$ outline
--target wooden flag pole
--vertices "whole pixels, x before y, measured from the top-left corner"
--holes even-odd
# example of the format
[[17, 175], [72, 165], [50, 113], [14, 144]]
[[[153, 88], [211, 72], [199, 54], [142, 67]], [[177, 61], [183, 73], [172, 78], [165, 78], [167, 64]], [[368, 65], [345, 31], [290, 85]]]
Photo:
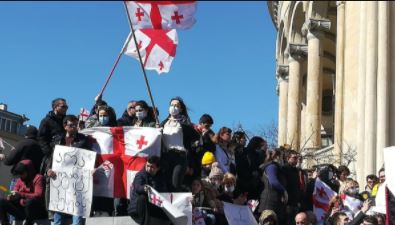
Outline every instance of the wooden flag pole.
[[131, 19], [130, 20], [130, 15], [125, 1], [123, 1], [123, 2], [127, 16], [134, 41], [138, 55], [140, 64], [142, 70], [146, 85], [147, 89], [150, 99], [153, 109], [154, 117], [155, 115], [156, 125], [159, 126], [159, 124], [160, 124], [155, 105], [150, 86], [146, 73], [146, 71], [143, 64], [141, 55], [139, 50], [137, 41]]
[[116, 59], [115, 63], [114, 63], [109, 75], [107, 78], [107, 79], [99, 95], [99, 98], [101, 98], [101, 97], [109, 82], [109, 81], [111, 78], [123, 54], [126, 49], [127, 45], [129, 42], [131, 37], [129, 35], [128, 38], [124, 44], [124, 46], [123, 46], [121, 51], [118, 55], [117, 59]]

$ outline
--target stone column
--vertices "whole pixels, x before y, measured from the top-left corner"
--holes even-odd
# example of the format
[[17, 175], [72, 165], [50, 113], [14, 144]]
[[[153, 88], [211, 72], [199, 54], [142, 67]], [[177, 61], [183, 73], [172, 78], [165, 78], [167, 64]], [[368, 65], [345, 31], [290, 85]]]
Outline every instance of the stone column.
[[342, 156], [343, 134], [343, 98], [344, 66], [344, 40], [345, 32], [344, 34], [345, 26], [345, 1], [337, 1], [337, 28], [336, 51], [336, 75], [335, 98], [335, 109], [334, 132], [334, 149], [335, 161], [341, 164], [342, 160], [341, 154]]
[[288, 94], [288, 73], [289, 69], [287, 65], [279, 65], [277, 69], [277, 74], [279, 86], [279, 107], [278, 136], [278, 145], [280, 146], [286, 144], [287, 130], [287, 116]]
[[305, 26], [308, 30], [307, 36], [308, 42], [308, 65], [307, 82], [306, 115], [307, 117], [305, 126], [306, 132], [306, 136], [311, 138], [307, 139], [306, 148], [321, 149], [321, 124], [322, 102], [322, 67], [321, 63], [322, 49], [322, 39], [324, 35], [323, 30], [329, 30], [330, 26], [330, 20], [323, 20], [309, 19]]
[[377, 82], [377, 141], [376, 146], [377, 152], [376, 171], [378, 171], [382, 166], [384, 162], [383, 153], [383, 149], [389, 145], [389, 82], [390, 84], [389, 75], [389, 54], [388, 50], [389, 46], [389, 2], [383, 1], [378, 3], [378, 59]]
[[378, 17], [377, 8], [377, 2], [368, 1], [364, 3], [367, 4], [367, 12], [366, 17], [368, 18], [366, 24], [367, 29], [366, 32], [366, 52], [361, 52], [361, 54], [366, 54], [366, 77], [365, 100], [365, 137], [364, 142], [365, 152], [364, 156], [365, 162], [365, 172], [369, 173], [376, 174], [376, 137], [377, 101], [377, 46], [377, 15]]
[[365, 149], [364, 143], [365, 127], [365, 97], [366, 75], [366, 54], [364, 54], [366, 51], [366, 22], [367, 20], [366, 15], [366, 11], [367, 7], [366, 2], [362, 2], [357, 3], [360, 5], [360, 10], [358, 42], [359, 42], [358, 51], [358, 99], [357, 106], [358, 104], [357, 119], [357, 152], [356, 171], [358, 182], [362, 183], [366, 182], [364, 174], [365, 163], [364, 159]]
[[301, 84], [302, 80], [301, 71], [301, 62], [305, 57], [307, 53], [307, 46], [298, 44], [289, 44], [289, 56], [288, 60], [289, 66], [288, 106], [287, 127], [287, 143], [291, 145], [294, 150], [299, 150], [300, 146], [300, 131], [301, 123], [300, 125], [301, 105]]

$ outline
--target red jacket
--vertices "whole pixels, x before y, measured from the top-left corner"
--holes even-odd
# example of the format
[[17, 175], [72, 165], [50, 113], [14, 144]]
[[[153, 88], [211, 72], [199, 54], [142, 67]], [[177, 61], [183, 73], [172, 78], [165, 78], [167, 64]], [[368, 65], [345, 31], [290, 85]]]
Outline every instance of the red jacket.
[[28, 174], [27, 178], [24, 181], [20, 178], [17, 179], [16, 184], [14, 188], [14, 191], [18, 192], [21, 197], [20, 202], [20, 203], [23, 207], [26, 203], [26, 200], [36, 198], [43, 198], [44, 194], [44, 180], [43, 176], [35, 172], [33, 164], [31, 160], [23, 160], [19, 162], [25, 165], [26, 165]]

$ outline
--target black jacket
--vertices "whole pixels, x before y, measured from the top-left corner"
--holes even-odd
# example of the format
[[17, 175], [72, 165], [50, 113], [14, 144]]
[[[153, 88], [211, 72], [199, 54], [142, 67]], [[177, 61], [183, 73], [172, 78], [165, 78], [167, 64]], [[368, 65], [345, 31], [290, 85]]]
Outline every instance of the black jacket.
[[301, 202], [302, 195], [302, 191], [300, 190], [299, 177], [299, 173], [298, 168], [297, 168], [286, 163], [283, 167], [283, 170], [285, 178], [285, 187], [288, 193], [288, 205], [295, 207]]
[[117, 121], [118, 126], [132, 126], [135, 118], [135, 116], [129, 116], [127, 111], [125, 110], [121, 118], [120, 117]]
[[[190, 124], [184, 123], [181, 122], [181, 124], [183, 135], [183, 141], [184, 147], [187, 151], [187, 155], [188, 167], [194, 168], [195, 164], [196, 152], [195, 153], [197, 142], [198, 144], [200, 136], [199, 134]], [[161, 127], [164, 127], [168, 120], [168, 118], [161, 123]]]
[[16, 145], [14, 150], [10, 151], [10, 153], [6, 158], [4, 162], [5, 165], [13, 166], [11, 170], [11, 172], [12, 172], [16, 164], [22, 160], [29, 159], [32, 161], [35, 171], [39, 171], [40, 167], [43, 157], [43, 153], [41, 148], [37, 140], [33, 138], [27, 138], [18, 142], [18, 144]]
[[164, 180], [164, 178], [160, 170], [158, 172], [155, 176], [153, 176], [146, 172], [145, 167], [142, 168], [136, 175], [133, 181], [131, 189], [130, 198], [130, 202], [128, 210], [129, 214], [131, 214], [136, 213], [137, 207], [137, 199], [139, 195], [147, 194], [144, 190], [144, 185], [148, 185], [154, 188], [156, 191], [161, 192], [167, 192], [166, 184]]
[[41, 121], [38, 133], [38, 140], [41, 146], [44, 155], [48, 155], [52, 153], [53, 149], [51, 148], [50, 144], [53, 140], [54, 137], [60, 135], [65, 132], [63, 125], [63, 120], [64, 116], [56, 116], [54, 112], [50, 111], [42, 121]]

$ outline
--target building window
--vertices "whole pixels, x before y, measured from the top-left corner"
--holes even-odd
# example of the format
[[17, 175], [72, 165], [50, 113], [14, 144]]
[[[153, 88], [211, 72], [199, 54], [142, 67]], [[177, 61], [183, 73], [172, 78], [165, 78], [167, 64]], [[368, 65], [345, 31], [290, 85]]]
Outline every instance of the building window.
[[6, 131], [6, 127], [5, 129], [6, 125], [6, 119], [5, 118], [1, 118], [0, 123], [0, 130], [5, 131]]
[[322, 101], [322, 113], [327, 115], [332, 113], [333, 111], [333, 94], [331, 90], [328, 90], [323, 92]]
[[16, 134], [17, 132], [17, 122], [16, 121], [12, 121], [11, 126], [11, 133]]

